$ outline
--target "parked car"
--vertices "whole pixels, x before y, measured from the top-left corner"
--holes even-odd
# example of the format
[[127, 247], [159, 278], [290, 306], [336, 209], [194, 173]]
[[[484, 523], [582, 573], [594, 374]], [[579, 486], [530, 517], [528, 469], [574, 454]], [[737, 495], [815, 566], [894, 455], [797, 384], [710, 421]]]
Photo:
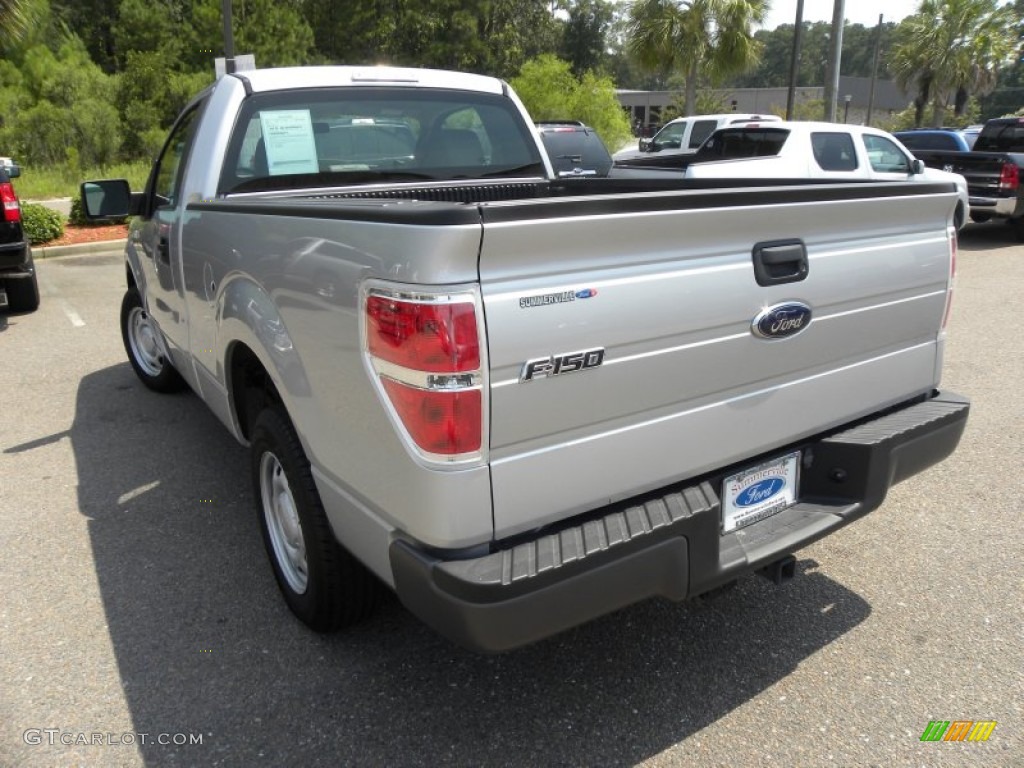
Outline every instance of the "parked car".
[[940, 149], [919, 151], [919, 157], [930, 167], [949, 170], [963, 175], [967, 182], [971, 205], [971, 219], [981, 223], [993, 218], [1007, 220], [1019, 241], [1024, 241], [1024, 117], [994, 118], [986, 122], [970, 152], [952, 152]]
[[612, 165], [612, 158], [600, 137], [593, 129], [580, 121], [564, 120], [548, 120], [535, 123], [556, 174], [560, 177], [573, 176], [592, 176], [603, 177], [607, 176]]
[[793, 178], [878, 181], [928, 180], [953, 183], [959, 200], [951, 213], [956, 229], [962, 228], [971, 210], [966, 181], [961, 175], [928, 167], [890, 134], [870, 127], [820, 122], [780, 122], [766, 125], [752, 124], [721, 129], [711, 136], [691, 159], [684, 174], [691, 179], [728, 178]]
[[[11, 180], [20, 176], [20, 167], [12, 161], [0, 163], [0, 308], [15, 312], [30, 312], [36, 310], [40, 301], [37, 279], [30, 245], [22, 227], [20, 202], [17, 197]], [[5, 162], [11, 159], [2, 157]]]
[[917, 129], [894, 132], [893, 135], [908, 149], [918, 157], [918, 150], [939, 150], [951, 152], [963, 152], [970, 151], [973, 140], [968, 140], [966, 134], [956, 129]]
[[782, 119], [776, 116], [735, 113], [690, 116], [677, 118], [667, 123], [651, 139], [640, 139], [638, 150], [625, 150], [615, 154], [614, 161], [617, 166], [630, 167], [683, 167], [705, 140], [716, 130], [725, 126], [749, 123], [777, 122]]

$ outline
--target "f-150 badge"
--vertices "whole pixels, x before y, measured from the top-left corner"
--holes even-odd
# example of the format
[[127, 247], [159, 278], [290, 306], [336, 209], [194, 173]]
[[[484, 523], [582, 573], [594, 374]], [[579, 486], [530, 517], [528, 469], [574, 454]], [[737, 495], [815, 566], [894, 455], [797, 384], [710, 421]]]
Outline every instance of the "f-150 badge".
[[604, 347], [584, 351], [548, 356], [527, 361], [523, 366], [519, 382], [531, 381], [540, 378], [552, 377], [599, 367], [603, 362], [605, 351]]

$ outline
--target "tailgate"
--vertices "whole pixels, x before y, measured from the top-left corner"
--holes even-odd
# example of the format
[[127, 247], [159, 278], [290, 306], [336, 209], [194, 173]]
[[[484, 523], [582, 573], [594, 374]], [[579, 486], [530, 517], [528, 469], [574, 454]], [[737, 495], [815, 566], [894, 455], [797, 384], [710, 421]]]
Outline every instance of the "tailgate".
[[979, 197], [994, 197], [1003, 194], [1015, 195], [1015, 191], [1006, 192], [999, 190], [1003, 166], [1007, 159], [1005, 155], [998, 153], [972, 153], [947, 153], [937, 157], [929, 165], [962, 175], [967, 182], [969, 195]]
[[[936, 383], [940, 357], [939, 330], [946, 302], [950, 248], [946, 224], [957, 197], [948, 186], [886, 183], [760, 190], [679, 192], [484, 205], [484, 232], [480, 269], [488, 336], [491, 390], [490, 451], [496, 537], [503, 537], [741, 461], [929, 391]], [[752, 254], [756, 244], [797, 239], [805, 245], [809, 266], [805, 280], [763, 287], [756, 281]], [[755, 338], [751, 324], [767, 307], [794, 302], [805, 304], [813, 314], [801, 332], [784, 339]]]

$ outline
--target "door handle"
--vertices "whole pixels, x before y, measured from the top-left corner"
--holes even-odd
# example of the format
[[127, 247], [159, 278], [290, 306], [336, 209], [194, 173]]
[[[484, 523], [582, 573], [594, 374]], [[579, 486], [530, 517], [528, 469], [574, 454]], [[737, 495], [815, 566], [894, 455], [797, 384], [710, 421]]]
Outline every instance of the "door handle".
[[758, 285], [768, 286], [803, 281], [810, 271], [805, 244], [799, 239], [760, 242], [753, 247], [752, 258], [755, 276]]
[[164, 264], [169, 265], [170, 260], [169, 247], [169, 240], [165, 237], [159, 237], [157, 252], [159, 261]]

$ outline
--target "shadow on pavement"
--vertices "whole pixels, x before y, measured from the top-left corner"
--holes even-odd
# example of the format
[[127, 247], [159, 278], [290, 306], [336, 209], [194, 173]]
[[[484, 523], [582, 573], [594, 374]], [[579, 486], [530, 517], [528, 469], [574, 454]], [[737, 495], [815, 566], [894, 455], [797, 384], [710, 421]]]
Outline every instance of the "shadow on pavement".
[[391, 597], [366, 624], [327, 638], [311, 633], [291, 617], [279, 596], [264, 554], [250, 497], [246, 454], [194, 395], [160, 396], [143, 389], [125, 363], [90, 374], [80, 384], [71, 438], [77, 467], [81, 513], [87, 515], [100, 588], [125, 695], [136, 731], [151, 734], [202, 734], [201, 746], [141, 745], [146, 765], [437, 765], [441, 764], [630, 765], [668, 748], [760, 694], [871, 614], [867, 603], [802, 560], [803, 575], [780, 589], [757, 577], [712, 600], [679, 605], [652, 600], [534, 646], [496, 658], [466, 653], [426, 629]]
[[994, 220], [984, 223], [968, 223], [958, 234], [958, 246], [961, 251], [984, 251], [996, 248], [1017, 246], [1021, 244], [1017, 239], [1013, 229], [1004, 220]]

